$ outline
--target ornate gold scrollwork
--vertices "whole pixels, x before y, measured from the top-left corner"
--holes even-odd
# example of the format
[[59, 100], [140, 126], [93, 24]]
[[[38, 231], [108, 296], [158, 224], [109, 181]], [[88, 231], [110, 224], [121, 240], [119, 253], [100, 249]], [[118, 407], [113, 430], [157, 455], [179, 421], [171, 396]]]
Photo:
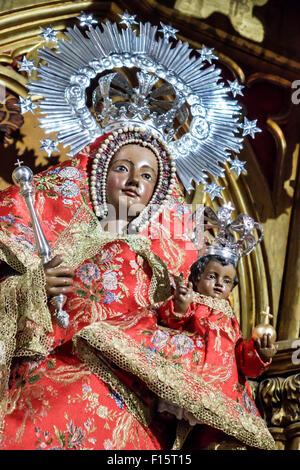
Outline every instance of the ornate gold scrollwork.
[[225, 2], [222, 0], [177, 0], [174, 8], [183, 13], [191, 15], [200, 18], [208, 18], [213, 12], [218, 12], [228, 16], [235, 30], [245, 37], [257, 42], [262, 42], [264, 35], [264, 27], [260, 20], [253, 15], [253, 8], [256, 6], [262, 6], [266, 4], [268, 0], [232, 0]]
[[257, 403], [263, 418], [264, 418], [270, 427], [269, 428], [272, 433], [274, 438], [278, 443], [278, 448], [284, 447], [289, 449], [300, 450], [300, 410], [299, 406], [300, 400], [300, 373], [286, 378], [282, 377], [273, 377], [265, 379], [259, 384], [257, 394]]

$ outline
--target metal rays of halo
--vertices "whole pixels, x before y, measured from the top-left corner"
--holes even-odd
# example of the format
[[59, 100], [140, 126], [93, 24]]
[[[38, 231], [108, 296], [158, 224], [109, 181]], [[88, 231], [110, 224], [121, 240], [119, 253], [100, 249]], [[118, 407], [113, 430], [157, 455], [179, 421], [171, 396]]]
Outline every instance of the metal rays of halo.
[[[124, 13], [121, 17], [125, 26], [119, 31], [117, 23], [108, 22], [94, 27], [94, 22], [90, 17], [88, 26], [86, 19], [81, 23], [89, 29], [84, 34], [75, 26], [66, 30], [65, 35], [69, 40], [58, 41], [55, 51], [48, 48], [41, 49], [39, 56], [49, 65], [41, 64], [38, 70], [40, 80], [31, 82], [28, 86], [31, 95], [44, 96], [38, 105], [45, 117], [40, 118], [41, 125], [47, 133], [56, 132], [58, 142], [70, 147], [69, 155], [74, 156], [94, 139], [106, 132], [98, 124], [86, 104], [86, 90], [92, 79], [102, 72], [123, 67], [140, 69], [147, 73], [152, 73], [172, 85], [178, 97], [189, 104], [192, 117], [190, 131], [180, 138], [167, 143], [176, 160], [177, 173], [188, 192], [193, 188], [192, 183], [206, 182], [208, 172], [214, 177], [223, 176], [224, 169], [218, 165], [230, 159], [230, 150], [237, 153], [241, 150], [243, 138], [235, 135], [244, 129], [243, 136], [260, 130], [249, 121], [245, 122], [245, 128], [240, 122], [240, 107], [236, 100], [228, 99], [228, 92], [236, 93], [236, 82], [228, 87], [219, 82], [221, 71], [213, 65], [203, 69], [204, 60], [211, 62], [212, 49], [203, 48], [200, 58], [194, 56], [188, 43], [180, 41], [172, 42], [170, 28], [162, 24], [161, 30], [149, 23], [139, 23], [139, 35], [131, 26], [137, 24], [132, 16], [130, 22]], [[26, 101], [23, 105], [24, 112], [31, 111], [37, 105]], [[208, 185], [207, 192], [211, 192]]]

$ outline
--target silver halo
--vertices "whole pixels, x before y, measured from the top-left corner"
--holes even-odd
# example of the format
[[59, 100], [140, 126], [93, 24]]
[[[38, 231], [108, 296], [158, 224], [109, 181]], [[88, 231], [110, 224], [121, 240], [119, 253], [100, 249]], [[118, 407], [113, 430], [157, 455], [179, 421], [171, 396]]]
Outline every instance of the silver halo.
[[[203, 69], [204, 60], [209, 60], [206, 56], [192, 50], [186, 42], [178, 41], [175, 46], [168, 36], [159, 37], [158, 27], [150, 24], [139, 23], [137, 32], [135, 24], [128, 24], [119, 30], [117, 24], [108, 22], [87, 30], [85, 35], [76, 26], [67, 29], [65, 35], [69, 40], [58, 40], [56, 50], [44, 49], [40, 51], [40, 58], [49, 64], [39, 66], [39, 80], [29, 83], [30, 94], [44, 96], [39, 105], [45, 116], [40, 119], [41, 125], [47, 133], [56, 132], [59, 143], [70, 147], [69, 155], [73, 156], [106, 131], [101, 128], [86, 105], [86, 90], [93, 78], [102, 73], [117, 68], [137, 68], [146, 73], [154, 75], [171, 84], [175, 91], [177, 100], [190, 106], [190, 110], [192, 117], [189, 132], [178, 138], [173, 134], [171, 140], [166, 139], [176, 161], [177, 174], [187, 190], [193, 189], [192, 183], [204, 182], [203, 171], [208, 172], [215, 178], [222, 175], [222, 169], [219, 165], [227, 160], [229, 151], [239, 152], [242, 146], [243, 137], [237, 135], [243, 128], [240, 122], [241, 107], [236, 101], [228, 98], [231, 88], [219, 82], [221, 71], [213, 65]], [[259, 130], [251, 127], [251, 135]], [[147, 121], [143, 121], [143, 126], [147, 128]], [[195, 57], [192, 52], [196, 53], [199, 57]]]

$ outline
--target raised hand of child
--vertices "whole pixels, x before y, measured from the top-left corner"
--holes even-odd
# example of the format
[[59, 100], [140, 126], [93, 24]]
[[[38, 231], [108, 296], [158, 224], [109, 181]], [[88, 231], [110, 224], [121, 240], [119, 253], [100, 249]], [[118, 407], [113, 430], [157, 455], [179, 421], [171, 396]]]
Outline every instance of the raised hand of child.
[[176, 282], [176, 288], [174, 294], [174, 309], [176, 313], [186, 313], [193, 298], [193, 286], [191, 282], [188, 282], [187, 286], [183, 278], [183, 274], [181, 273], [178, 280]]
[[276, 353], [278, 348], [278, 346], [271, 343], [271, 335], [267, 334], [264, 334], [262, 338], [258, 338], [255, 342], [255, 346], [258, 353], [263, 362], [269, 362]]

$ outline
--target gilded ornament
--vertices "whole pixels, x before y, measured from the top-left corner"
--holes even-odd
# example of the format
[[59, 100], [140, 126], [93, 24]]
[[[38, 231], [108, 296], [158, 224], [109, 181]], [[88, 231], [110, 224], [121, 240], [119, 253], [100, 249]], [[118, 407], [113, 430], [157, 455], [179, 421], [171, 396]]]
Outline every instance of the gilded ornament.
[[270, 314], [270, 307], [268, 306], [265, 312], [261, 312], [261, 314], [260, 315], [264, 317], [263, 319], [263, 323], [261, 323], [255, 326], [252, 331], [252, 338], [255, 340], [263, 338], [264, 335], [270, 335], [270, 340], [272, 344], [274, 344], [276, 340], [276, 331], [273, 327], [269, 322], [269, 318], [273, 318], [273, 315]]
[[182, 13], [199, 18], [207, 18], [215, 12], [218, 12], [228, 16], [233, 26], [237, 32], [243, 36], [256, 42], [262, 42], [264, 37], [264, 27], [260, 20], [253, 15], [253, 8], [257, 6], [262, 6], [266, 4], [268, 0], [226, 0], [176, 0], [174, 8]]

